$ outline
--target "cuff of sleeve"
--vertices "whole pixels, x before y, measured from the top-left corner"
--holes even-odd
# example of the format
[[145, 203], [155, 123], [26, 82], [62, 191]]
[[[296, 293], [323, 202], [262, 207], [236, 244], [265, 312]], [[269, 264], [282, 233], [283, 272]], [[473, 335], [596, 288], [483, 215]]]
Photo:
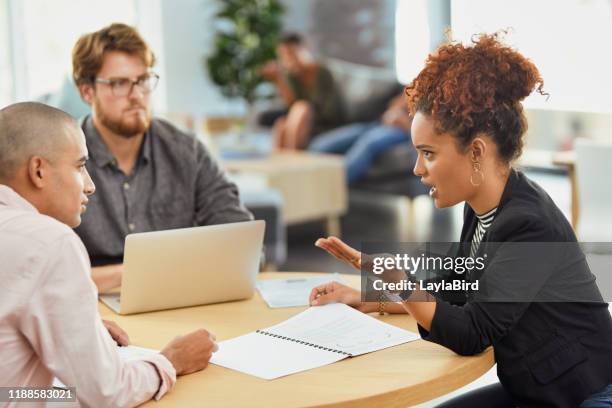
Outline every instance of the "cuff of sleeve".
[[[411, 295], [414, 290], [410, 288], [410, 286], [405, 289], [399, 293], [399, 297], [400, 297], [402, 301], [406, 301]], [[418, 284], [416, 279], [415, 276], [408, 272], [405, 272], [407, 278], [408, 279], [406, 280], [414, 285]]]
[[429, 340], [429, 331], [428, 331], [419, 324], [417, 324], [417, 327], [420, 335], [422, 339], [430, 341]]
[[155, 368], [158, 374], [160, 380], [160, 384], [158, 390], [154, 396], [154, 400], [158, 400], [171, 390], [176, 382], [176, 370], [168, 359], [163, 354], [158, 354], [145, 358], [144, 360], [152, 364]]
[[449, 344], [449, 334], [462, 332], [461, 321], [457, 315], [456, 317], [456, 308], [446, 302], [436, 299], [436, 308], [429, 331], [419, 325], [418, 328], [422, 338], [425, 340], [446, 346]]
[[411, 295], [413, 291], [414, 290], [409, 289], [403, 290], [405, 291], [400, 292], [399, 296], [401, 299], [401, 301], [406, 301]]

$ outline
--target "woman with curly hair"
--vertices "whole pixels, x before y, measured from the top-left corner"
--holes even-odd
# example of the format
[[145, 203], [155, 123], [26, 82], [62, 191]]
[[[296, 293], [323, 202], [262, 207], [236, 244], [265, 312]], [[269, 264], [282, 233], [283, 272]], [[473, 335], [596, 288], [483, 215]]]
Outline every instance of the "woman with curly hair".
[[[535, 90], [543, 95], [543, 81], [535, 65], [515, 50], [502, 44], [496, 34], [477, 37], [470, 46], [454, 43], [445, 44], [429, 57], [423, 70], [406, 89], [408, 106], [414, 116], [411, 134], [419, 156], [413, 172], [430, 188], [430, 195], [438, 208], [448, 207], [465, 201], [464, 222], [460, 240], [464, 247], [463, 254], [473, 256], [494, 243], [503, 243], [482, 274], [481, 280], [495, 277], [504, 289], [526, 288], [536, 294], [529, 302], [518, 295], [515, 301], [476, 301], [466, 293], [463, 301], [448, 302], [444, 297], [417, 290], [402, 296], [403, 301], [386, 305], [388, 312], [409, 313], [416, 319], [422, 338], [442, 345], [462, 355], [474, 355], [493, 345], [500, 382], [463, 395], [443, 405], [450, 407], [499, 407], [522, 406], [589, 407], [612, 406], [612, 320], [581, 251], [558, 252], [558, 259], [541, 256], [537, 267], [528, 265], [516, 254], [505, 253], [509, 243], [522, 244], [529, 248], [539, 243], [555, 243], [551, 248], [577, 247], [575, 235], [569, 223], [544, 190], [511, 165], [520, 156], [527, 127], [522, 100]], [[379, 304], [363, 301], [359, 291], [335, 282], [314, 288], [310, 297], [311, 306], [341, 301], [366, 313], [377, 311]], [[362, 254], [334, 237], [318, 240], [316, 244], [341, 260], [360, 269]], [[552, 302], [534, 298], [559, 289], [560, 282], [569, 282], [569, 288], [578, 288], [591, 295], [588, 301], [570, 300]], [[430, 301], [417, 301], [419, 293]]]

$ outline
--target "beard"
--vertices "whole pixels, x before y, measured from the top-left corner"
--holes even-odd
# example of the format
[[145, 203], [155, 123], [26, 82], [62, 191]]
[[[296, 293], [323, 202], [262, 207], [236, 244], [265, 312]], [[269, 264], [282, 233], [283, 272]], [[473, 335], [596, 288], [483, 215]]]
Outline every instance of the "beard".
[[116, 120], [107, 115], [105, 111], [96, 100], [95, 105], [96, 114], [101, 124], [114, 133], [125, 138], [131, 138], [143, 133], [147, 130], [150, 125], [151, 119], [150, 111], [141, 105], [134, 105], [127, 109], [142, 107], [144, 110], [144, 114], [132, 114], [126, 118], [123, 116]]

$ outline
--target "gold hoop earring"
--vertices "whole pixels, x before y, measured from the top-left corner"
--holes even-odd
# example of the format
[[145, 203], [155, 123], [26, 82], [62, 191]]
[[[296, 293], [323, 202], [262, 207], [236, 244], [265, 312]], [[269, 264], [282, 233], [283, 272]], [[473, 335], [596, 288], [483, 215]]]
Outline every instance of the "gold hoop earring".
[[474, 160], [473, 165], [473, 172], [470, 176], [470, 182], [474, 187], [478, 187], [479, 186], [484, 182], [485, 176], [481, 169], [480, 163]]

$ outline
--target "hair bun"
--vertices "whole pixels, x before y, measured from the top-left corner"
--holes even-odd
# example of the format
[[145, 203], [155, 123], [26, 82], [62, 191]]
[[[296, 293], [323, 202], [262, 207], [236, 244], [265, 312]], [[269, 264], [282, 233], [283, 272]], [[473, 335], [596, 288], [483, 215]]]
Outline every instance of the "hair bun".
[[[543, 95], [543, 81], [537, 68], [531, 61], [512, 48], [501, 43], [500, 38], [504, 31], [492, 34], [481, 34], [473, 37], [469, 47], [459, 43], [449, 42], [439, 47], [435, 53], [429, 55], [424, 68], [406, 89], [409, 108], [413, 114], [418, 111], [432, 116], [436, 123], [436, 129], [441, 132], [454, 132], [465, 145], [472, 139], [475, 133], [486, 132], [494, 136], [501, 145], [504, 159], [509, 160], [520, 154], [521, 142], [513, 139], [520, 138], [526, 129], [521, 103], [534, 89]], [[503, 149], [504, 145], [508, 145], [508, 149]]]

